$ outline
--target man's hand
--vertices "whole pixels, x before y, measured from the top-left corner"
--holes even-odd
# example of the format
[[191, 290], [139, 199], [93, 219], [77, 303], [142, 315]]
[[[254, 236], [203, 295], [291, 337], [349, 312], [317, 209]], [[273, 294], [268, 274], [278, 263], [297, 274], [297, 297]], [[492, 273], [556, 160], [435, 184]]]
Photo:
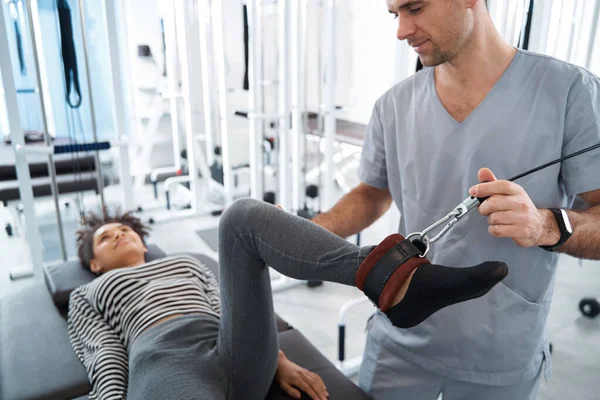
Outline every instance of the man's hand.
[[526, 192], [521, 186], [513, 182], [505, 180], [497, 180], [492, 171], [486, 168], [478, 170], [478, 179], [480, 183], [472, 187], [468, 193], [479, 198], [491, 196], [479, 206], [480, 214], [488, 217], [489, 226], [488, 231], [493, 236], [510, 238], [521, 247], [530, 247], [542, 245], [552, 245], [560, 239], [557, 223], [549, 210], [538, 209]]
[[303, 368], [289, 360], [282, 351], [279, 351], [278, 363], [275, 378], [276, 383], [290, 396], [297, 399], [302, 398], [299, 389], [306, 393], [314, 400], [326, 400], [329, 395], [325, 385], [321, 378], [316, 374]]

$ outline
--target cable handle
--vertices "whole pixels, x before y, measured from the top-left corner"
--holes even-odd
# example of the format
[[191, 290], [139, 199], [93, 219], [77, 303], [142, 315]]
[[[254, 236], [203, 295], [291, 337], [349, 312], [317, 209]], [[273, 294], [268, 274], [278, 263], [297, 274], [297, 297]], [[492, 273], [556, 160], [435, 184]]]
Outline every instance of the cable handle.
[[[406, 237], [407, 240], [425, 247], [422, 251], [421, 257], [425, 257], [430, 249], [430, 245], [438, 240], [453, 226], [470, 211], [480, 205], [492, 196], [481, 197], [469, 196], [443, 218], [435, 222], [420, 232], [415, 232]], [[600, 143], [542, 165], [513, 177], [508, 181], [514, 181], [555, 164], [598, 148], [600, 148]], [[434, 230], [445, 223], [445, 225], [437, 235], [430, 239], [428, 235]]]

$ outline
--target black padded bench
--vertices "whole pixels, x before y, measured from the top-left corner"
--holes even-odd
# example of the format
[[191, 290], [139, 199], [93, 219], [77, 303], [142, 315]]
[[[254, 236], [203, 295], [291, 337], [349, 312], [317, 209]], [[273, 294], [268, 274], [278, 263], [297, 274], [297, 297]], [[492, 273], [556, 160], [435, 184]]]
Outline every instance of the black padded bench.
[[[68, 335], [66, 318], [69, 293], [72, 289], [93, 279], [94, 275], [80, 266], [76, 261], [45, 268], [46, 284], [38, 284], [0, 299], [0, 400], [31, 400], [35, 399], [60, 400], [77, 398], [85, 399], [90, 387], [85, 369], [72, 350]], [[294, 329], [277, 316], [280, 347], [292, 361], [320, 375], [326, 384], [332, 400], [366, 400], [370, 398], [348, 379], [315, 348], [298, 330]], [[292, 399], [273, 383], [266, 400]], [[199, 254], [191, 254], [214, 271], [218, 273], [217, 263], [209, 257]], [[148, 260], [163, 257], [164, 253], [154, 246], [149, 246]]]
[[[95, 172], [86, 172], [79, 174], [57, 175], [56, 178], [59, 194], [73, 193], [78, 192], [90, 191], [94, 190], [98, 195], [97, 176]], [[9, 181], [5, 182], [0, 182], [0, 201], [7, 205], [8, 202], [20, 199], [19, 185], [18, 181]], [[51, 189], [51, 177], [38, 177], [31, 179], [34, 197], [50, 196], [52, 194]], [[107, 184], [108, 180], [104, 176], [104, 183]]]
[[[54, 160], [55, 170], [57, 175], [80, 173], [95, 171], [95, 159], [93, 155], [87, 155], [74, 158], [72, 155], [55, 155]], [[29, 169], [31, 178], [45, 177], [49, 177], [48, 165], [47, 160], [29, 162]], [[15, 164], [7, 163], [3, 160], [0, 164], [0, 181], [12, 181], [18, 179]]]
[[[97, 181], [95, 157], [91, 152], [86, 153], [54, 155], [53, 159], [57, 178], [58, 192], [62, 194], [94, 190], [97, 194]], [[15, 164], [14, 151], [10, 145], [0, 141], [0, 201], [7, 205], [8, 202], [20, 199], [19, 187]], [[43, 154], [27, 154], [27, 160], [32, 181], [34, 197], [51, 196], [51, 182], [48, 169], [48, 156]], [[53, 140], [53, 145], [65, 145], [70, 143], [69, 139], [62, 138]], [[26, 145], [30, 147], [43, 146], [43, 143], [32, 143]], [[108, 179], [104, 176], [104, 184], [108, 184]]]

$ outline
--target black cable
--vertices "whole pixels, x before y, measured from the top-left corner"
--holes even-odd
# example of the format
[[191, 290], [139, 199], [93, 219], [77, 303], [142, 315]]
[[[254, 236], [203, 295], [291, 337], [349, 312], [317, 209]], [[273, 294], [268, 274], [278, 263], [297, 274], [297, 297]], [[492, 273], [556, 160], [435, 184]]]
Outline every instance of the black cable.
[[577, 156], [595, 149], [600, 148], [600, 142], [598, 144], [591, 146], [577, 152], [571, 154], [550, 162], [542, 165], [530, 170], [515, 176], [509, 179], [509, 181], [513, 181], [521, 178], [545, 168], [563, 161]]
[[529, 5], [526, 23], [523, 35], [523, 39], [521, 47], [525, 50], [528, 50], [531, 31], [532, 25], [532, 19], [534, 8], [534, 4], [535, 0], [530, 0]]
[[308, 136], [310, 132], [310, 127], [308, 124], [308, 112], [304, 109], [304, 116], [305, 126], [304, 135], [303, 142], [304, 140], [303, 169], [302, 171], [303, 175], [302, 195], [304, 200], [304, 209], [308, 209], [307, 197], [306, 193], [307, 183], [306, 177], [308, 162], [308, 155], [309, 147]]
[[[79, 93], [79, 104], [75, 107], [69, 103], [70, 95], [69, 97], [70, 84], [68, 84], [70, 78], [66, 71], [63, 75], [63, 86], [65, 89], [65, 102], [70, 106], [66, 108], [67, 136], [69, 144], [77, 144], [85, 141], [85, 137], [79, 140], [79, 131], [76, 126], [74, 114], [76, 111], [79, 115], [80, 110], [79, 106], [81, 103], [81, 96]], [[70, 159], [72, 168], [70, 172], [79, 187], [83, 180], [82, 177], [83, 172], [80, 155], [77, 153], [72, 153]], [[57, 11], [55, 34], [58, 42], [63, 42], [60, 8], [61, 6], [60, 1], [56, 1]], [[81, 223], [85, 215], [85, 210], [81, 192], [76, 191], [76, 202]], [[64, 61], [64, 49], [63, 52], [63, 68], [65, 64]], [[84, 135], [83, 130], [81, 130], [81, 135]], [[73, 35], [71, 34], [71, 42]], [[75, 58], [75, 66], [76, 64], [76, 56]], [[68, 7], [68, 3], [65, 5]]]
[[243, 89], [247, 91], [249, 88], [249, 33], [248, 16], [247, 5], [243, 5], [243, 12], [244, 34], [244, 42], [245, 68], [243, 84]]
[[[57, 6], [61, 36], [61, 44], [63, 64], [64, 73], [66, 85], [66, 101], [72, 109], [80, 107], [82, 101], [77, 64], [76, 51], [73, 36], [73, 27], [70, 7], [67, 0], [57, 0]], [[72, 88], [77, 96], [77, 100], [74, 104], [71, 100], [71, 94]]]

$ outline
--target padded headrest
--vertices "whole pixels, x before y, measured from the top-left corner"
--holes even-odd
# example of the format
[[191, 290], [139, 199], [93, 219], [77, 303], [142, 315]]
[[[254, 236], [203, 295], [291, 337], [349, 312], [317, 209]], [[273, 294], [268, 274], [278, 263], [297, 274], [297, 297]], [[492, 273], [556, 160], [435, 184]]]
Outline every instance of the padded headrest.
[[[69, 297], [72, 291], [80, 286], [88, 283], [95, 279], [96, 275], [81, 265], [80, 260], [76, 260], [63, 263], [46, 266], [44, 268], [45, 281], [54, 303], [58, 307], [68, 307]], [[148, 251], [145, 256], [147, 262], [167, 256], [161, 249], [154, 245], [147, 245]]]

